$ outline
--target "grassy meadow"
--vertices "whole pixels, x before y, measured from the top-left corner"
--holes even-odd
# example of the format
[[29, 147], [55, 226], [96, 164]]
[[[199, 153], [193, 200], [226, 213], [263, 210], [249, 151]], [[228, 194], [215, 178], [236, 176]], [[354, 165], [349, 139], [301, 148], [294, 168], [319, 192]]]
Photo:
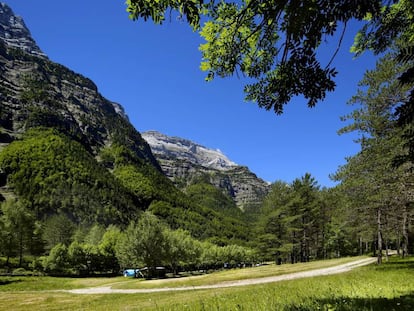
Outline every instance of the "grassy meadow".
[[109, 294], [79, 295], [67, 293], [59, 290], [99, 286], [111, 286], [115, 288], [139, 288], [212, 284], [227, 280], [234, 280], [249, 277], [271, 276], [340, 264], [350, 259], [315, 262], [306, 264], [286, 265], [278, 266], [272, 265], [248, 269], [233, 270], [214, 273], [207, 275], [177, 279], [147, 281], [121, 278], [82, 278], [20, 277], [0, 277], [0, 310], [180, 310], [261, 310], [265, 311], [272, 310], [414, 310], [414, 258], [393, 258], [381, 266], [372, 265], [359, 268], [343, 274], [285, 281], [269, 284], [216, 289], [142, 294]]

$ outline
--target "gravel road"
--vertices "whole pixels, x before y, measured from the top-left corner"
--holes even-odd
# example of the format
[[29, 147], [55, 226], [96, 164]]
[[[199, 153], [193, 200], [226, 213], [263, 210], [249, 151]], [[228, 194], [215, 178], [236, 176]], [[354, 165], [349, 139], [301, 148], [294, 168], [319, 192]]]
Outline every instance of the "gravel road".
[[128, 294], [151, 293], [157, 292], [180, 291], [211, 289], [240, 286], [253, 285], [277, 282], [280, 281], [319, 276], [337, 274], [346, 272], [358, 267], [370, 264], [376, 262], [376, 258], [368, 258], [364, 259], [358, 260], [337, 266], [306, 271], [282, 275], [276, 276], [241, 280], [235, 281], [229, 281], [211, 285], [192, 286], [160, 288], [144, 289], [114, 289], [109, 286], [78, 289], [63, 291], [75, 294]]

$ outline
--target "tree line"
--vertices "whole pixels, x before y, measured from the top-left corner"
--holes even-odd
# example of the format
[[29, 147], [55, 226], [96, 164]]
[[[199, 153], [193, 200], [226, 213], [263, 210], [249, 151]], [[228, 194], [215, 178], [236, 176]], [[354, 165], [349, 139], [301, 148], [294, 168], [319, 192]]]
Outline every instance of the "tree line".
[[[156, 266], [165, 266], [174, 274], [185, 271], [220, 269], [226, 266], [233, 266], [251, 264], [259, 259], [252, 248], [238, 245], [219, 246], [207, 241], [200, 241], [191, 236], [189, 232], [182, 229], [173, 230], [163, 221], [149, 211], [143, 213], [123, 229], [115, 225], [105, 226], [101, 224], [95, 224], [89, 227], [76, 226], [65, 214], [54, 215], [43, 223], [36, 221], [32, 212], [18, 201], [10, 200], [1, 204], [0, 233], [1, 246], [0, 251], [6, 258], [5, 267], [10, 265], [10, 258], [15, 257], [19, 258], [17, 266], [26, 268], [36, 273], [45, 273], [53, 275], [81, 275], [102, 274], [117, 275], [121, 271], [128, 268], [148, 267], [149, 271], [155, 271]], [[30, 262], [26, 261], [31, 258]]]
[[[47, 272], [59, 268], [92, 271], [101, 270], [92, 265], [110, 267], [102, 258], [106, 256], [121, 266], [143, 264], [167, 264], [172, 267], [216, 262], [199, 249], [210, 249], [224, 260], [232, 260], [225, 250], [242, 248], [260, 258], [292, 263], [320, 258], [374, 252], [381, 264], [384, 249], [395, 248], [404, 256], [412, 251], [411, 232], [413, 197], [413, 71], [413, 2], [406, 0], [383, 3], [379, 1], [360, 1], [356, 7], [347, 1], [339, 1], [336, 7], [329, 2], [310, 2], [298, 8], [291, 2], [279, 5], [275, 2], [245, 1], [239, 6], [231, 2], [171, 1], [142, 5], [142, 1], [131, 0], [126, 2], [132, 18], [152, 18], [156, 23], [161, 22], [167, 9], [178, 9], [194, 28], [199, 28], [200, 17], [205, 13], [210, 19], [201, 32], [207, 42], [201, 49], [205, 61], [201, 67], [209, 72], [208, 77], [232, 75], [237, 69], [257, 81], [245, 88], [248, 98], [258, 102], [259, 106], [281, 113], [283, 107], [294, 95], [303, 94], [311, 107], [334, 88], [335, 70], [329, 65], [323, 69], [315, 54], [323, 35], [332, 36], [341, 22], [345, 23], [352, 18], [368, 20], [357, 36], [352, 50], [358, 54], [369, 48], [383, 55], [375, 69], [367, 72], [350, 104], [357, 108], [343, 119], [350, 122], [339, 133], [357, 132], [360, 151], [347, 159], [347, 163], [331, 176], [340, 184], [333, 189], [321, 189], [309, 173], [289, 183], [275, 182], [260, 211], [250, 219], [249, 225], [235, 213], [229, 214], [193, 202], [153, 169], [143, 164], [126, 145], [121, 143], [101, 152], [100, 162], [79, 145], [60, 132], [36, 128], [4, 149], [0, 155], [1, 172], [6, 174], [20, 200], [2, 203], [1, 223], [1, 252], [8, 264], [11, 257], [19, 257], [19, 265], [23, 264], [24, 255], [30, 254], [43, 259], [35, 263]], [[72, 234], [62, 234], [63, 242], [48, 236], [48, 232], [58, 232], [55, 226], [63, 222], [66, 228], [77, 228]], [[226, 202], [216, 196], [213, 200], [205, 200], [196, 191], [200, 186], [189, 190], [190, 197], [202, 199], [208, 206], [214, 202]], [[115, 248], [101, 246], [106, 232], [115, 242]], [[101, 238], [89, 243], [94, 231], [104, 232]], [[177, 241], [189, 243], [185, 248], [192, 251], [189, 255], [177, 245]], [[149, 248], [148, 240], [158, 241], [157, 247]], [[151, 255], [151, 250], [158, 250], [157, 256]], [[96, 225], [103, 226], [103, 230], [93, 229]], [[144, 228], [156, 231], [143, 232]]]
[[378, 60], [376, 68], [366, 72], [355, 95], [350, 100], [348, 104], [355, 106], [355, 110], [342, 118], [349, 124], [339, 130], [340, 135], [355, 131], [359, 137], [356, 141], [360, 146], [360, 152], [346, 159], [346, 164], [342, 166], [332, 175], [332, 179], [340, 183], [332, 189], [319, 189], [315, 180], [308, 174], [290, 184], [279, 182], [273, 184], [272, 191], [265, 201], [259, 223], [259, 245], [270, 256], [275, 256], [281, 260], [293, 262], [306, 261], [310, 258], [319, 258], [355, 254], [372, 253], [378, 257], [378, 263], [382, 262], [383, 256], [388, 254], [387, 250], [394, 249], [403, 256], [413, 252], [412, 227], [414, 183], [413, 164], [403, 156], [407, 151], [408, 147], [403, 133], [411, 130], [411, 124], [402, 125], [398, 123], [397, 109], [406, 102], [414, 85], [414, 81], [401, 83], [400, 78], [413, 65], [413, 61], [402, 63], [398, 62], [397, 51], [391, 51]]
[[[56, 267], [80, 266], [79, 259], [73, 259], [74, 254], [80, 254], [87, 262], [97, 258], [102, 261], [110, 253], [117, 266], [167, 264], [173, 269], [182, 266], [216, 264], [231, 261], [232, 256], [221, 253], [221, 260], [207, 260], [208, 256], [199, 249], [219, 248], [222, 252], [227, 249], [248, 247], [248, 253], [258, 260], [274, 260], [278, 263], [307, 261], [315, 259], [367, 253], [376, 253], [380, 264], [385, 250], [394, 248], [404, 256], [412, 252], [413, 165], [399, 157], [408, 149], [402, 133], [410, 129], [410, 123], [403, 127], [398, 122], [397, 109], [409, 96], [414, 83], [401, 83], [399, 77], [412, 66], [411, 62], [399, 63], [393, 51], [378, 60], [376, 68], [366, 72], [349, 104], [357, 108], [342, 119], [348, 123], [339, 133], [357, 132], [360, 151], [347, 159], [347, 163], [338, 169], [331, 177], [340, 183], [332, 189], [322, 189], [309, 173], [289, 183], [276, 181], [257, 215], [237, 214], [228, 200], [207, 184], [189, 185], [186, 195], [153, 170], [139, 168], [134, 161], [133, 153], [120, 146], [102, 150], [101, 165], [75, 142], [52, 130], [36, 129], [28, 132], [21, 141], [12, 142], [0, 155], [1, 168], [9, 177], [19, 197], [19, 201], [2, 203], [1, 226], [2, 252], [8, 265], [10, 257], [18, 256], [21, 266], [24, 254], [61, 258], [56, 252], [67, 254], [65, 263]], [[58, 229], [52, 226], [66, 218], [64, 228], [99, 225], [104, 226], [115, 225], [125, 238], [116, 248], [106, 253], [96, 249], [97, 241], [92, 248], [75, 239], [56, 242]], [[145, 260], [140, 257], [147, 244], [137, 238], [144, 225], [135, 219], [142, 213], [149, 223], [160, 223], [147, 215], [146, 209], [169, 225], [149, 226], [157, 229], [150, 240], [157, 241], [158, 252], [156, 256], [148, 254]], [[45, 271], [53, 271], [53, 261], [45, 260], [42, 265]], [[171, 241], [188, 242], [186, 247], [180, 248]], [[96, 270], [83, 263], [83, 270], [92, 271]], [[238, 261], [252, 261], [243, 255]], [[125, 195], [115, 196], [122, 188]], [[190, 200], [204, 203], [191, 205]], [[63, 233], [66, 239], [74, 235]], [[52, 245], [44, 245], [45, 241], [51, 241]], [[128, 248], [128, 244], [140, 246]], [[108, 266], [101, 263], [96, 267]]]

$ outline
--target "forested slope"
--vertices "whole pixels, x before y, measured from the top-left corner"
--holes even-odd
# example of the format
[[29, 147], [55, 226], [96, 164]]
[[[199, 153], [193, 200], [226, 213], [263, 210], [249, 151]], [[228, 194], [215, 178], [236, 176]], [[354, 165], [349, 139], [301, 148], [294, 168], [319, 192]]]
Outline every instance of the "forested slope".
[[96, 223], [126, 225], [143, 211], [149, 209], [164, 219], [174, 228], [182, 228], [190, 231], [197, 238], [218, 238], [223, 244], [229, 238], [245, 240], [246, 235], [243, 231], [244, 223], [239, 219], [231, 218], [187, 198], [185, 194], [177, 189], [163, 174], [147, 143], [130, 123], [121, 106], [106, 99], [99, 93], [96, 86], [91, 80], [47, 59], [9, 46], [0, 40], [0, 101], [0, 140], [1, 145], [0, 162], [1, 181], [0, 198], [10, 197], [10, 193], [30, 207], [39, 221], [46, 221], [50, 216], [62, 213], [76, 224], [92, 225]]

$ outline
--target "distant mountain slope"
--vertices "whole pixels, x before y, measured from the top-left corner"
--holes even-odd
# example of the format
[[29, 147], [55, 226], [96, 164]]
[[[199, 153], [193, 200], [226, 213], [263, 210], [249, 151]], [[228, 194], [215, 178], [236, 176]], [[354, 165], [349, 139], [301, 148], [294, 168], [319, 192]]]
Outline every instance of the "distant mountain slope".
[[115, 168], [114, 160], [102, 162], [103, 154], [123, 152], [123, 158], [130, 153], [128, 160], [141, 169], [153, 170], [161, 175], [161, 169], [146, 142], [129, 122], [121, 106], [106, 99], [99, 93], [95, 84], [89, 79], [49, 60], [33, 39], [22, 18], [14, 15], [13, 11], [4, 3], [0, 3], [0, 178], [0, 200], [17, 197], [30, 203], [40, 217], [63, 211], [76, 221], [124, 222], [138, 211], [148, 207], [148, 201], [136, 196], [107, 170]]
[[177, 186], [184, 187], [200, 180], [209, 182], [233, 198], [239, 207], [244, 210], [261, 203], [263, 198], [269, 192], [269, 184], [259, 178], [246, 167], [237, 165], [218, 150], [213, 150], [186, 139], [177, 137], [171, 137], [156, 131], [142, 132], [142, 137], [148, 142], [154, 154], [158, 160], [164, 172]]
[[213, 169], [221, 170], [225, 170], [233, 168], [237, 166], [237, 164], [231, 161], [219, 150], [213, 150], [196, 143], [189, 140], [177, 137], [173, 137], [154, 131], [142, 132], [142, 137], [148, 142], [151, 147], [153, 153], [159, 155], [180, 160], [188, 160], [194, 164]]
[[149, 147], [130, 123], [121, 106], [104, 98], [98, 91], [96, 86], [91, 80], [80, 75], [61, 65], [51, 62], [35, 43], [21, 17], [15, 16], [11, 9], [4, 3], [0, 3], [0, 98], [1, 102], [0, 113], [0, 129], [2, 129], [1, 143], [8, 143], [30, 128], [38, 126], [54, 127], [60, 129], [93, 150], [95, 154], [103, 147], [115, 144], [123, 144], [132, 149], [139, 157], [159, 168], [158, 164], [153, 156]]
[[[106, 225], [114, 223], [123, 226], [136, 219], [142, 210], [149, 210], [166, 221], [174, 229], [180, 228], [190, 231], [195, 238], [219, 240], [222, 245], [231, 240], [247, 241], [249, 235], [244, 222], [207, 206], [208, 198], [193, 200], [177, 188], [163, 173], [149, 146], [129, 121], [121, 106], [104, 98], [98, 91], [96, 85], [89, 79], [49, 60], [36, 45], [22, 19], [16, 16], [5, 4], [1, 4], [2, 16], [0, 29], [0, 201], [16, 198], [28, 207], [41, 222], [56, 214], [64, 214], [77, 224], [89, 225], [96, 223]], [[192, 199], [198, 194], [194, 190]], [[218, 195], [216, 201], [223, 201]]]
[[0, 3], [0, 39], [8, 45], [8, 46], [21, 49], [30, 54], [42, 57], [47, 58], [45, 54], [41, 50], [31, 36], [30, 32], [26, 26], [22, 18], [18, 16], [14, 15], [13, 10], [4, 3]]

